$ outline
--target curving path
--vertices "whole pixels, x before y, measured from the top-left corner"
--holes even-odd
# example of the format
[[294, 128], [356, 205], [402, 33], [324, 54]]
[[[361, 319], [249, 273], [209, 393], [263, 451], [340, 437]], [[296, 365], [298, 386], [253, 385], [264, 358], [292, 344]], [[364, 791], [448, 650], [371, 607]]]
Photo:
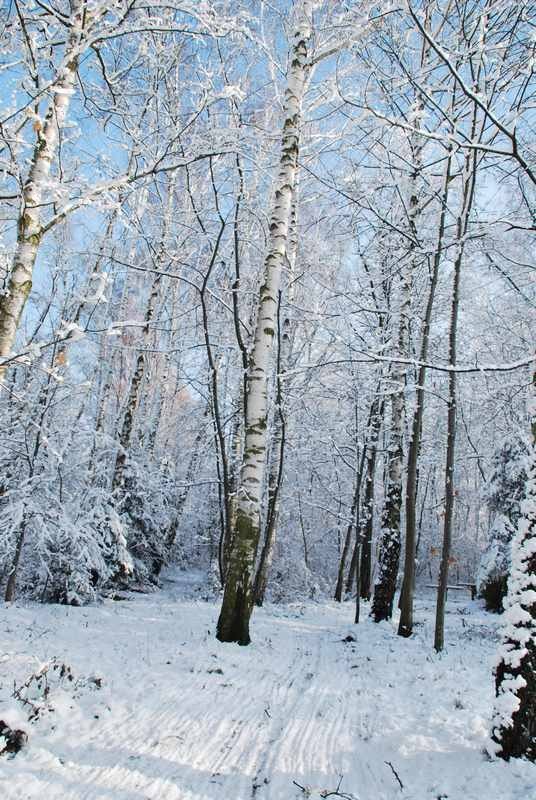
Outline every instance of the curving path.
[[[489, 664], [494, 646], [494, 621], [472, 604], [452, 606], [449, 616], [449, 646], [441, 659], [431, 653], [430, 605], [422, 604], [420, 632], [410, 641], [398, 639], [389, 625], [351, 625], [351, 606], [311, 605], [259, 610], [253, 620], [254, 643], [246, 648], [218, 643], [213, 637], [217, 606], [195, 599], [195, 577], [175, 574], [159, 594], [82, 609], [36, 606], [1, 609], [0, 716], [28, 727], [30, 746], [13, 760], [0, 759], [0, 796], [6, 800], [293, 800], [321, 797], [339, 787], [343, 796], [359, 800], [481, 800], [492, 783], [503, 800], [531, 797], [536, 774], [532, 765], [490, 763], [480, 753], [486, 741], [492, 686]], [[78, 679], [77, 685], [51, 683], [50, 707], [31, 728], [7, 689], [53, 655], [66, 661]], [[102, 689], [95, 688], [90, 676], [102, 678]], [[343, 641], [350, 633], [357, 641]]]

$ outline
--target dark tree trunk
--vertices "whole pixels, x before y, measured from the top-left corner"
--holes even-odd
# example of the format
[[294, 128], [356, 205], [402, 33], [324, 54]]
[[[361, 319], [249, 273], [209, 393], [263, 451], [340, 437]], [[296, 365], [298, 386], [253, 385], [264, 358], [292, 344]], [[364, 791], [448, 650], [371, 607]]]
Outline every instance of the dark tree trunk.
[[249, 623], [253, 606], [252, 572], [254, 565], [254, 555], [258, 541], [259, 532], [249, 517], [242, 515], [238, 510], [235, 523], [236, 533], [233, 546], [233, 556], [230, 560], [225, 583], [225, 588], [222, 605], [217, 625], [216, 637], [223, 642], [235, 642], [242, 646], [250, 644]]
[[[438, 585], [434, 647], [439, 653], [444, 647], [444, 624], [448, 578], [452, 538], [452, 528], [454, 509], [454, 476], [456, 437], [456, 372], [452, 369], [449, 373], [448, 407], [447, 418], [447, 445], [445, 483], [445, 511], [442, 552]], [[460, 276], [464, 253], [464, 238], [467, 233], [474, 194], [476, 175], [476, 153], [468, 153], [465, 160], [462, 208], [458, 216], [456, 233], [458, 250], [454, 265], [453, 287], [449, 331], [449, 364], [454, 367], [456, 363], [457, 353], [457, 325], [458, 321]]]
[[[354, 529], [359, 532], [359, 500], [366, 449], [365, 447], [362, 452], [358, 469], [356, 470], [355, 479], [354, 492], [350, 514], [350, 521], [347, 527], [346, 534], [339, 564], [338, 575], [334, 596], [334, 599], [338, 602], [342, 602], [345, 569]], [[351, 592], [355, 574], [358, 548], [357, 537], [353, 552], [346, 587], [346, 592]]]
[[366, 429], [366, 436], [356, 476], [355, 489], [351, 512], [352, 521], [347, 530], [345, 545], [340, 562], [338, 578], [335, 594], [335, 600], [341, 601], [344, 575], [344, 570], [354, 527], [356, 532], [356, 537], [345, 587], [346, 594], [351, 594], [355, 582], [359, 589], [361, 571], [359, 561], [361, 550], [361, 542], [362, 536], [360, 506], [359, 502], [365, 465], [370, 459], [371, 448], [375, 448], [381, 421], [379, 408], [380, 404], [379, 394], [381, 384], [378, 384], [376, 395], [370, 407]]
[[408, 450], [406, 493], [406, 527], [404, 577], [400, 599], [401, 612], [398, 631], [399, 636], [410, 637], [413, 631], [413, 604], [415, 581], [416, 539], [416, 510], [418, 479], [418, 463], [421, 441], [425, 399], [424, 385], [427, 371], [423, 363], [427, 360], [431, 321], [442, 251], [451, 168], [451, 158], [449, 157], [446, 168], [442, 199], [438, 238], [423, 325], [419, 359], [421, 363], [418, 372], [416, 395], [416, 404], [411, 427], [411, 437]]
[[[379, 559], [380, 567], [380, 572], [375, 586], [372, 609], [372, 615], [375, 623], [388, 619], [392, 616], [394, 598], [398, 573], [401, 544], [400, 535], [400, 514], [402, 499], [402, 488], [400, 480], [389, 480], [387, 495], [382, 525], [383, 532]], [[401, 450], [393, 456], [398, 460], [403, 459]]]
[[16, 597], [16, 584], [19, 565], [25, 537], [25, 523], [23, 519], [20, 527], [13, 559], [8, 575], [5, 594], [5, 601], [10, 602], [14, 601]]
[[[376, 465], [376, 456], [377, 450], [375, 445], [370, 451], [367, 463], [367, 470], [364, 499], [361, 514], [361, 529], [360, 534], [361, 538], [360, 569], [360, 598], [369, 601], [371, 597], [372, 571], [372, 554], [374, 499], [374, 485]], [[356, 559], [358, 554], [356, 551]]]
[[359, 584], [358, 589], [361, 599], [370, 600], [371, 594], [372, 566], [372, 553], [374, 498], [374, 486], [376, 467], [377, 445], [383, 417], [384, 407], [384, 398], [377, 397], [375, 402], [374, 411], [371, 421], [371, 436], [367, 451], [365, 486], [364, 496], [360, 514], [360, 519], [355, 551], [356, 570], [359, 574]]
[[[351, 539], [355, 526], [353, 519], [347, 527], [343, 548], [339, 562], [338, 575], [334, 595], [335, 601], [342, 602], [343, 589], [344, 583], [344, 576], [347, 558], [350, 550]], [[355, 517], [357, 511], [359, 492], [359, 485], [356, 478], [356, 485], [350, 514], [352, 518]], [[348, 579], [349, 590], [351, 591], [355, 570], [355, 559], [353, 554], [350, 569], [350, 573]], [[357, 550], [357, 544], [353, 552], [355, 555]]]
[[[499, 755], [506, 760], [512, 757], [525, 758], [536, 762], [536, 601], [534, 591], [536, 584], [536, 372], [533, 377], [532, 418], [532, 448], [525, 500], [522, 504], [518, 530], [512, 542], [512, 567], [508, 589], [507, 608], [512, 610], [510, 625], [501, 649], [500, 658], [496, 673], [496, 692], [499, 699], [497, 716], [494, 722], [493, 738], [501, 748]], [[503, 701], [507, 699], [507, 707], [518, 706], [511, 714], [505, 715]]]

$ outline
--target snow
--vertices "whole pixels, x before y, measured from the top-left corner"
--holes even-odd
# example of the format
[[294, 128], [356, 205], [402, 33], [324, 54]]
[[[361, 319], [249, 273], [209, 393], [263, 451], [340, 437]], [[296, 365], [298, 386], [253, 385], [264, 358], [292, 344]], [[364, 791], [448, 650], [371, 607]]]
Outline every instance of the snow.
[[61, 339], [79, 340], [84, 338], [85, 334], [82, 328], [74, 321], [62, 320], [60, 328], [57, 330], [56, 335]]
[[[213, 638], [219, 605], [202, 600], [196, 586], [204, 579], [195, 573], [168, 572], [163, 589], [151, 595], [127, 594], [127, 599], [78, 608], [40, 604], [2, 606], [0, 634], [0, 718], [29, 732], [29, 745], [13, 759], [0, 758], [0, 782], [3, 800], [240, 800], [294, 800], [335, 790], [342, 776], [340, 792], [359, 800], [481, 800], [485, 797], [507, 800], [528, 800], [535, 796], [536, 765], [521, 760], [491, 760], [487, 755], [493, 696], [492, 660], [497, 646], [497, 616], [485, 614], [477, 603], [449, 599], [444, 653], [433, 653], [433, 597], [421, 598], [417, 605], [417, 634], [409, 640], [396, 636], [396, 620], [378, 625], [365, 618], [359, 626], [352, 625], [352, 604], [301, 604], [268, 607], [255, 612], [252, 628], [254, 642], [248, 647], [221, 644]], [[47, 698], [33, 685], [30, 699], [44, 708], [35, 722], [27, 723], [27, 708], [12, 697], [12, 690], [53, 659], [70, 666], [74, 680], [51, 673]], [[403, 781], [400, 787], [388, 761]]]
[[536, 517], [534, 499], [536, 495], [536, 459], [533, 454], [526, 489], [526, 498], [521, 504], [521, 515], [516, 533], [512, 541], [511, 571], [509, 576], [504, 629], [502, 642], [498, 655], [498, 663], [503, 662], [505, 670], [499, 689], [493, 723], [497, 741], [501, 741], [501, 728], [507, 729], [514, 724], [512, 717], [520, 708], [519, 692], [527, 686], [527, 682], [521, 674], [512, 675], [509, 670], [521, 670], [528, 674], [522, 663], [529, 654], [530, 643], [534, 636], [536, 627], [533, 617], [533, 605], [536, 594], [533, 588], [535, 579], [530, 562], [536, 550], [536, 538], [533, 533]]

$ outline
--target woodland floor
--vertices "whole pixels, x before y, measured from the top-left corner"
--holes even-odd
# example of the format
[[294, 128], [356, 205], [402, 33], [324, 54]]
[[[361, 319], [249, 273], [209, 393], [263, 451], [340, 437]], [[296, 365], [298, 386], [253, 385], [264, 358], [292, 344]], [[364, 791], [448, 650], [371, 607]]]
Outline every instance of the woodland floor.
[[[483, 612], [478, 604], [449, 598], [446, 650], [440, 657], [432, 653], [432, 598], [419, 600], [417, 633], [410, 641], [397, 637], [391, 624], [375, 625], [366, 618], [358, 627], [352, 625], [353, 606], [328, 603], [271, 607], [255, 612], [252, 629], [254, 643], [246, 648], [218, 643], [213, 636], [218, 605], [196, 599], [196, 575], [170, 573], [162, 591], [150, 596], [130, 595], [130, 599], [83, 608], [33, 605], [0, 606], [0, 718], [27, 730], [29, 745], [12, 759], [0, 758], [0, 796], [5, 800], [279, 800], [323, 797], [339, 785], [342, 795], [358, 800], [529, 800], [536, 798], [536, 766], [520, 761], [491, 761], [485, 757], [493, 689], [491, 670], [497, 638], [497, 618]], [[54, 656], [71, 667], [74, 681], [49, 668], [48, 693], [31, 684], [28, 695], [42, 710], [36, 722], [28, 723], [28, 708], [11, 697], [13, 689]]]

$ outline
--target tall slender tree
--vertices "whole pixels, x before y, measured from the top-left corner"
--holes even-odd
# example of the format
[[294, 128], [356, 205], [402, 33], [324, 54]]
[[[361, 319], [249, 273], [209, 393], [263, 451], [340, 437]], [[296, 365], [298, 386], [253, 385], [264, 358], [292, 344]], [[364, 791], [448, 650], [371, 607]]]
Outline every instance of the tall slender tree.
[[257, 317], [251, 350], [249, 354], [246, 387], [247, 398], [245, 424], [244, 450], [237, 496], [232, 543], [222, 605], [217, 626], [217, 636], [221, 641], [234, 642], [244, 645], [250, 643], [249, 624], [253, 603], [253, 573], [260, 532], [260, 519], [266, 461], [268, 426], [268, 391], [273, 359], [273, 347], [277, 324], [277, 310], [282, 271], [285, 266], [291, 228], [292, 200], [298, 169], [303, 101], [311, 68], [309, 51], [312, 32], [312, 0], [296, 3], [297, 23], [290, 52], [287, 82], [284, 100], [284, 115], [278, 176], [275, 185], [273, 205], [270, 217], [270, 237], [264, 267], [264, 279], [260, 291]]

